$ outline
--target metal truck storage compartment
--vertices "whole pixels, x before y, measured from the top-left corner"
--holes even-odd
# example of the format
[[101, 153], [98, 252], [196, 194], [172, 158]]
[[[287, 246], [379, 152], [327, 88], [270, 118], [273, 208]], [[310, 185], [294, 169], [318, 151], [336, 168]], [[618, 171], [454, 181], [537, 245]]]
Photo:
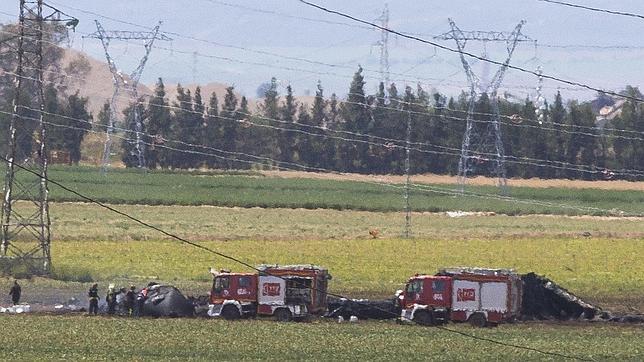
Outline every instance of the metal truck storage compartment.
[[519, 316], [521, 305], [522, 282], [519, 276], [515, 271], [506, 269], [462, 268], [448, 268], [440, 271], [438, 275], [453, 277], [452, 306], [452, 319], [464, 321], [469, 319], [471, 315], [477, 312], [482, 313], [488, 321], [496, 323]]
[[258, 298], [258, 303], [262, 305], [284, 305], [285, 303], [286, 281], [282, 278], [271, 276], [259, 275]]

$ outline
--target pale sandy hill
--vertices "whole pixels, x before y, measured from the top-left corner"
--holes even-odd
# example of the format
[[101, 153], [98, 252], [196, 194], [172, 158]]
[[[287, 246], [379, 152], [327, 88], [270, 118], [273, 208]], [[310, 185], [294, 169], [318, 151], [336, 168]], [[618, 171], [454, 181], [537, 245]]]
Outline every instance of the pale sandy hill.
[[[190, 90], [192, 95], [194, 96], [194, 92], [197, 86], [200, 86], [204, 104], [207, 105], [212, 93], [215, 92], [217, 96], [220, 109], [223, 104], [224, 99], [228, 85], [220, 83], [197, 84], [192, 83], [190, 84], [181, 84], [183, 88]], [[177, 93], [176, 89], [178, 84], [167, 84], [166, 82], [165, 86], [170, 104], [175, 101]], [[304, 104], [309, 110], [314, 102], [314, 96], [296, 96], [296, 101], [299, 108], [299, 104]], [[251, 98], [247, 98], [249, 105], [249, 109], [254, 112], [258, 111], [264, 99]], [[281, 105], [284, 101], [284, 95], [280, 94], [279, 101]], [[236, 92], [236, 94], [239, 102], [242, 96]]]
[[[66, 83], [71, 93], [78, 89], [81, 95], [89, 98], [89, 108], [93, 114], [96, 122], [96, 117], [105, 102], [111, 99], [113, 92], [113, 85], [112, 76], [105, 60], [97, 60], [85, 54], [72, 49], [66, 49], [62, 63], [63, 69], [69, 66], [70, 63], [80, 59], [84, 59], [90, 67], [89, 71], [81, 74], [76, 73], [66, 78]], [[121, 111], [126, 108], [129, 102], [126, 93], [122, 91], [121, 96], [117, 100], [117, 106]], [[148, 95], [152, 94], [151, 89], [140, 83], [137, 88], [139, 95]]]
[[[93, 58], [81, 52], [71, 49], [66, 49], [62, 64], [63, 70], [73, 62], [85, 62], [89, 67], [88, 72], [75, 73], [65, 79], [70, 92], [80, 90], [81, 95], [89, 98], [89, 108], [92, 113], [96, 117], [105, 102], [111, 99], [113, 91], [113, 85], [112, 76], [105, 60]], [[228, 84], [212, 82], [205, 84], [181, 84], [184, 88], [189, 89], [193, 95], [197, 86], [201, 86], [203, 101], [207, 105], [212, 93], [216, 93], [220, 107], [223, 103]], [[177, 83], [165, 83], [168, 101], [172, 104], [176, 98]], [[154, 84], [147, 85], [139, 83], [137, 89], [140, 96], [149, 96], [153, 94]], [[295, 96], [299, 106], [302, 102], [309, 110], [313, 103], [314, 96]], [[117, 105], [121, 111], [127, 107], [129, 101], [127, 92], [121, 92], [121, 96], [118, 98]], [[263, 99], [248, 98], [250, 111], [257, 111]], [[280, 93], [280, 103], [284, 102], [284, 95]], [[238, 100], [241, 100], [241, 93], [236, 93]]]
[[[180, 84], [185, 89], [189, 89], [193, 96], [198, 85], [201, 89], [201, 92], [204, 103], [207, 107], [213, 91], [217, 95], [219, 107], [222, 107], [228, 85], [221, 83], [216, 83], [201, 84]], [[165, 87], [168, 100], [171, 105], [175, 102], [177, 94], [177, 84], [165, 83]], [[249, 100], [249, 104], [253, 110], [255, 106], [255, 101]], [[239, 93], [235, 92], [239, 102], [241, 100], [241, 96]]]

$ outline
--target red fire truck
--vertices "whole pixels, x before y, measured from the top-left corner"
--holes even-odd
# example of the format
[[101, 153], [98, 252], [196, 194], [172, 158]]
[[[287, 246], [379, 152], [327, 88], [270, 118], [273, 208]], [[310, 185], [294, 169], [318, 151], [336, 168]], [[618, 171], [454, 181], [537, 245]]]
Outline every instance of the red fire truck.
[[435, 275], [416, 275], [410, 278], [405, 289], [399, 296], [402, 308], [401, 315], [402, 320], [412, 320], [423, 325], [435, 325], [449, 321], [468, 322], [475, 326], [495, 325], [502, 322], [512, 320], [519, 315], [521, 306], [522, 283], [518, 274], [512, 270], [498, 269], [464, 268], [450, 268], [441, 270]]
[[238, 319], [242, 317], [273, 316], [279, 321], [286, 321], [305, 318], [312, 314], [324, 313], [327, 306], [327, 292], [328, 281], [332, 278], [326, 269], [312, 265], [291, 265], [287, 266], [267, 265], [258, 266], [259, 273], [247, 273], [213, 272], [214, 279], [212, 289], [210, 293], [210, 302], [208, 315], [215, 317], [220, 316], [229, 320]]

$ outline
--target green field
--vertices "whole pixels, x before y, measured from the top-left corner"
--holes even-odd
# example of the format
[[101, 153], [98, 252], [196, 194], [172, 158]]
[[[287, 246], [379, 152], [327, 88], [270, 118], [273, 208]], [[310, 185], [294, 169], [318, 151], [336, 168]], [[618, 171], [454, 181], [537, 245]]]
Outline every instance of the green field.
[[[328, 267], [334, 277], [330, 285], [331, 290], [356, 296], [392, 296], [395, 291], [401, 288], [408, 277], [419, 272], [434, 273], [438, 268], [463, 265], [505, 268], [514, 268], [522, 272], [532, 271], [549, 276], [578, 295], [597, 301], [626, 298], [637, 304], [644, 296], [644, 265], [641, 261], [641, 252], [644, 239], [531, 239], [509, 240], [414, 240], [394, 239], [360, 240], [259, 241], [243, 240], [224, 242], [205, 242], [201, 244], [219, 252], [239, 258], [253, 265], [265, 263], [291, 264], [296, 263], [311, 263]], [[108, 241], [57, 242], [52, 248], [53, 262], [59, 273], [89, 275], [96, 281], [139, 279], [150, 277], [166, 282], [209, 281], [211, 276], [206, 272], [210, 266], [241, 271], [248, 271], [235, 263], [173, 241], [132, 241], [128, 242]]]
[[[113, 169], [103, 176], [97, 168], [85, 167], [51, 167], [49, 175], [52, 179], [99, 201], [121, 204], [174, 205], [209, 205], [233, 207], [299, 208], [314, 209], [320, 208], [342, 210], [395, 211], [404, 209], [402, 185], [365, 182], [267, 177], [260, 176], [256, 173], [240, 174], [198, 172], [194, 173], [180, 172], [141, 171], [128, 169]], [[644, 193], [636, 190], [624, 191], [611, 190], [514, 187], [511, 191], [511, 199], [500, 199], [496, 188], [492, 186], [470, 186], [464, 196], [455, 196], [453, 185], [423, 185], [414, 187], [410, 195], [411, 205], [415, 211], [441, 211], [452, 210], [475, 211], [492, 211], [511, 215], [524, 214], [541, 214], [644, 215]], [[82, 201], [79, 197], [50, 184], [52, 201]]]
[[[644, 266], [639, 257], [644, 246], [644, 223], [641, 218], [567, 217], [559, 216], [471, 216], [452, 218], [442, 214], [416, 213], [412, 215], [412, 239], [399, 239], [405, 221], [402, 213], [324, 210], [200, 207], [190, 206], [160, 206], [116, 205], [115, 207], [154, 225], [220, 252], [242, 259], [252, 265], [264, 263], [313, 263], [328, 267], [333, 275], [331, 290], [357, 297], [389, 297], [411, 275], [418, 272], [434, 273], [440, 267], [464, 265], [490, 267], [514, 268], [522, 272], [532, 271], [546, 275], [580, 296], [603, 305], [624, 309], [628, 306], [644, 309]], [[53, 242], [52, 249], [54, 270], [59, 279], [126, 283], [133, 280], [139, 283], [152, 279], [177, 284], [193, 293], [205, 294], [210, 276], [206, 271], [210, 266], [244, 270], [239, 265], [183, 244], [99, 207], [81, 203], [57, 203], [51, 205]], [[380, 230], [379, 239], [372, 239], [367, 232], [373, 229]], [[40, 281], [29, 288], [50, 285]]]
[[[560, 214], [619, 214], [618, 210], [639, 215], [644, 214], [643, 192], [552, 188], [514, 188], [512, 196], [538, 200], [539, 204], [475, 197], [453, 197], [438, 192], [413, 192], [412, 239], [401, 238], [405, 221], [400, 188], [358, 182], [266, 177], [253, 174], [166, 173], [114, 170], [105, 178], [92, 168], [52, 169], [52, 178], [157, 227], [253, 265], [264, 263], [311, 263], [326, 266], [333, 276], [329, 291], [354, 297], [389, 298], [413, 273], [432, 273], [444, 266], [474, 266], [509, 268], [545, 275], [584, 299], [617, 313], [644, 311], [644, 263], [640, 260], [644, 244], [644, 217], [613, 217], [565, 216]], [[340, 324], [328, 322], [281, 324], [265, 321], [243, 321], [236, 323], [198, 319], [155, 319], [91, 318], [77, 315], [57, 316], [0, 316], [2, 327], [8, 331], [0, 348], [0, 359], [109, 359], [212, 359], [419, 360], [559, 360], [563, 357], [551, 356], [468, 338], [439, 329], [396, 325], [393, 321]], [[174, 284], [187, 294], [204, 295], [211, 285], [209, 266], [247, 272], [238, 264], [179, 242], [92, 204], [75, 202], [51, 203], [53, 279], [37, 278], [22, 281], [25, 303], [60, 303], [72, 296], [83, 298], [90, 282], [97, 281], [102, 291], [108, 283], [141, 285], [151, 280]], [[448, 325], [459, 332], [588, 359], [642, 360], [644, 330], [639, 326], [592, 323], [527, 323], [480, 330], [461, 325]], [[495, 215], [450, 216], [433, 210], [494, 211]], [[52, 185], [53, 200], [79, 200]], [[495, 195], [496, 189], [481, 187], [469, 190]], [[8, 290], [11, 278], [1, 278], [0, 290]], [[368, 231], [378, 229], [378, 238], [372, 239]], [[550, 204], [574, 205], [572, 209], [555, 207]], [[447, 190], [449, 186], [429, 186]], [[5, 294], [0, 304], [9, 302]], [[22, 210], [30, 209], [21, 201]]]
[[[353, 324], [339, 324], [330, 322], [296, 323], [281, 324], [267, 321], [246, 321], [232, 322], [208, 320], [174, 320], [170, 319], [144, 320], [96, 318], [81, 316], [0, 316], [0, 321], [5, 331], [0, 349], [0, 360], [82, 359], [99, 360], [116, 358], [130, 360], [387, 360], [453, 360], [561, 360], [565, 358], [475, 340], [441, 329], [394, 324], [390, 322], [373, 322]], [[449, 326], [454, 330], [482, 337], [588, 360], [639, 360], [644, 352], [641, 342], [644, 338], [644, 329], [628, 326], [591, 325], [586, 327], [531, 324], [514, 326], [502, 326], [492, 329], [475, 329], [468, 326]]]

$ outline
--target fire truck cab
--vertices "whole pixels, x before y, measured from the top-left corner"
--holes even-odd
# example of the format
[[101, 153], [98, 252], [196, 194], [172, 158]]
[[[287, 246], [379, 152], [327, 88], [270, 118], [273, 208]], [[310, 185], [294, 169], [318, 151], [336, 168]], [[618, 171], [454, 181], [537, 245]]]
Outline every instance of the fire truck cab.
[[442, 269], [437, 275], [416, 275], [410, 278], [404, 290], [399, 296], [402, 309], [400, 317], [404, 320], [411, 320], [423, 325], [436, 325], [450, 320], [460, 322], [466, 321], [475, 326], [495, 325], [502, 322], [514, 319], [520, 312], [522, 283], [518, 274], [511, 270], [499, 269], [465, 268]]
[[212, 316], [220, 316], [229, 320], [238, 319], [242, 317], [273, 316], [279, 321], [287, 321], [306, 318], [311, 314], [323, 312], [327, 305], [327, 282], [330, 277], [326, 269], [311, 265], [275, 266], [262, 265], [258, 267], [259, 273], [233, 273], [227, 272], [213, 273], [213, 284], [210, 294], [210, 304], [208, 314]]

